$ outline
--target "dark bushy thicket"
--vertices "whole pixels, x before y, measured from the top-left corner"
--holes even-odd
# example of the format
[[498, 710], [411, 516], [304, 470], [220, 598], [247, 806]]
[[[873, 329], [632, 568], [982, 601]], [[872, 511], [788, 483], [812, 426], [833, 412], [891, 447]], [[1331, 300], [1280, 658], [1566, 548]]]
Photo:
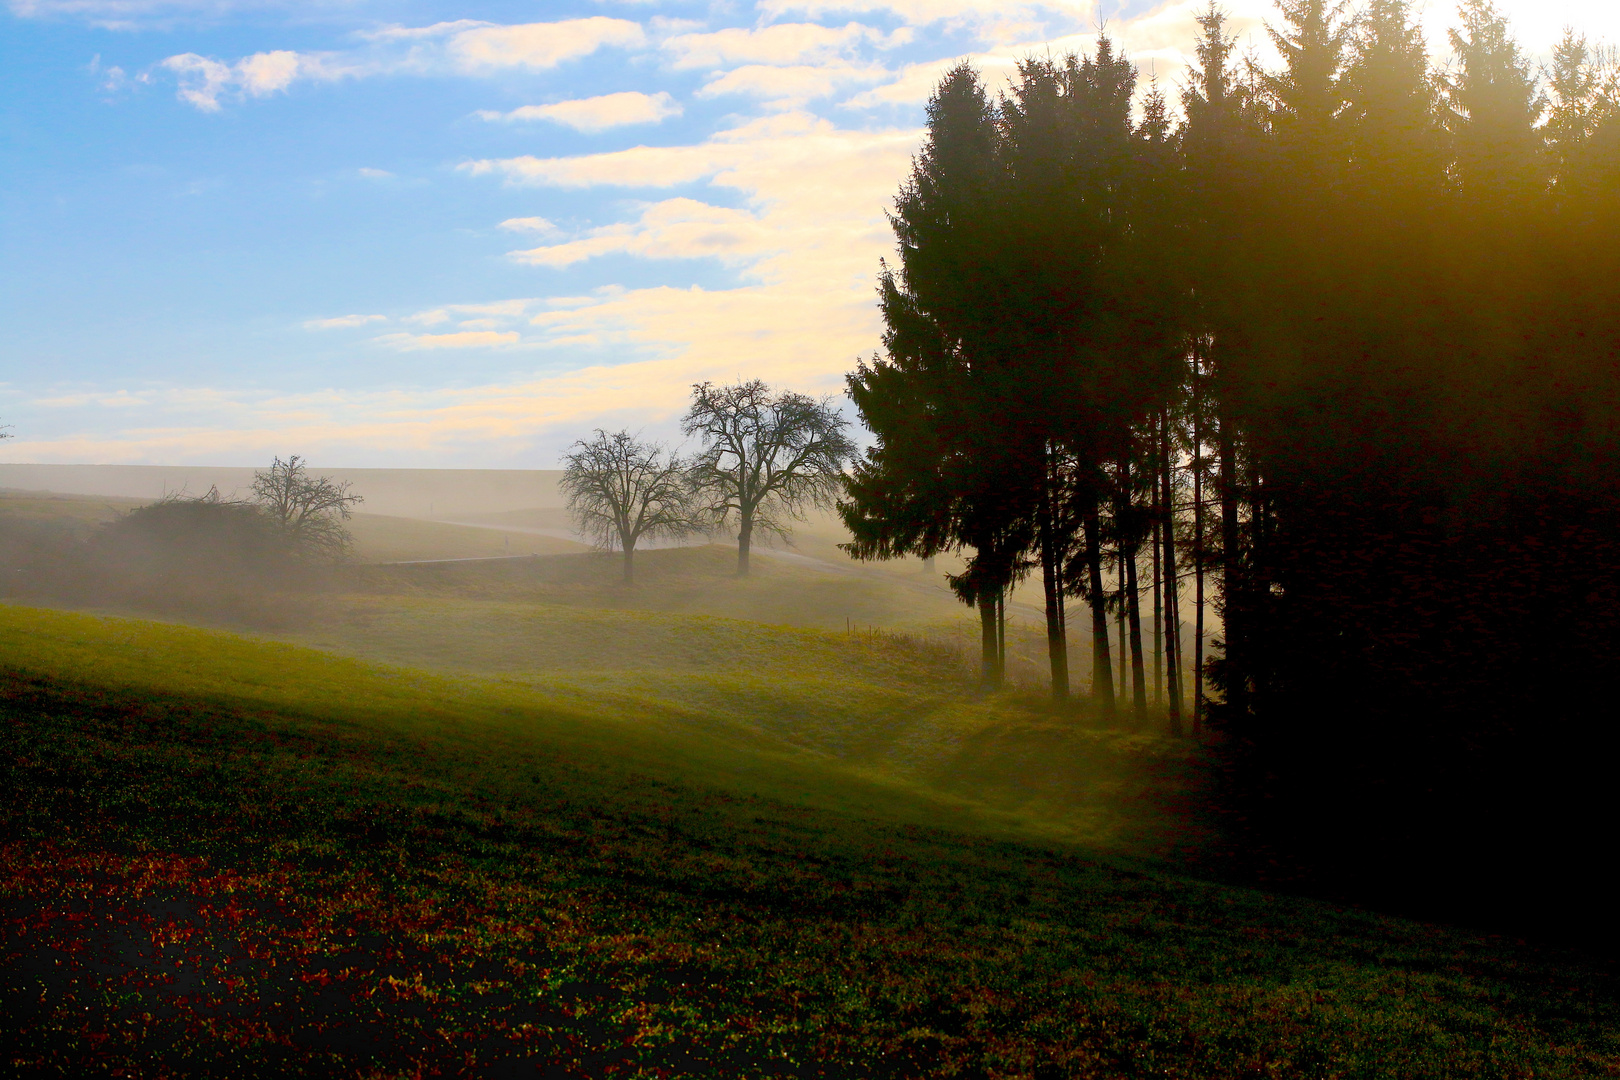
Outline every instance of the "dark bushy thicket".
[[254, 597], [309, 585], [312, 569], [302, 559], [293, 541], [272, 517], [250, 504], [205, 498], [201, 499], [167, 499], [133, 511], [101, 528], [86, 544], [91, 571], [125, 599], [144, 607], [238, 606]]
[[19, 599], [80, 605], [128, 607], [161, 614], [191, 614], [258, 621], [277, 618], [287, 598], [327, 585], [334, 565], [325, 551], [308, 552], [279, 520], [256, 505], [221, 499], [213, 492], [202, 498], [173, 496], [131, 511], [95, 528], [62, 519], [31, 520], [0, 516], [0, 570], [5, 576], [5, 594]]

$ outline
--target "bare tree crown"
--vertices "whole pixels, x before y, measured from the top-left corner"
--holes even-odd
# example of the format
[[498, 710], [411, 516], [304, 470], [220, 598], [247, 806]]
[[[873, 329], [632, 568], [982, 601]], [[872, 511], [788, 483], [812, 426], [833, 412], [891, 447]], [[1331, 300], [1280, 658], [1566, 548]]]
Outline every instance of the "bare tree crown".
[[342, 523], [350, 518], [352, 507], [363, 502], [363, 497], [350, 492], [351, 484], [309, 474], [306, 462], [297, 454], [285, 460], [276, 457], [270, 470], [256, 473], [251, 489], [254, 502], [289, 533], [299, 547], [308, 551], [338, 556], [347, 551], [351, 540]]
[[818, 399], [792, 392], [775, 393], [760, 379], [719, 388], [708, 382], [694, 385], [692, 403], [683, 422], [684, 433], [701, 439], [702, 447], [690, 473], [693, 485], [718, 524], [727, 524], [735, 516], [743, 527], [786, 535], [789, 519], [800, 518], [809, 506], [829, 507], [841, 489], [844, 467], [857, 450], [845, 433], [848, 423], [827, 398]]
[[610, 550], [616, 547], [626, 555], [626, 578], [630, 577], [629, 559], [640, 539], [684, 537], [696, 528], [691, 514], [685, 462], [656, 444], [644, 443], [626, 430], [610, 434], [598, 428], [593, 439], [577, 441], [562, 460], [565, 467], [561, 485], [578, 528], [598, 546]]

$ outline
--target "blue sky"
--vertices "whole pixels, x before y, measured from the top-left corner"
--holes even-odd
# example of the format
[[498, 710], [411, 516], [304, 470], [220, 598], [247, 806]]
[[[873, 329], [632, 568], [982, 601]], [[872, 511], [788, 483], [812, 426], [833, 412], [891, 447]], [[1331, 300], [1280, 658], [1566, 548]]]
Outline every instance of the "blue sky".
[[[919, 141], [922, 107], [941, 69], [962, 56], [976, 59], [995, 83], [1021, 54], [1092, 46], [1102, 16], [1140, 66], [1173, 85], [1191, 46], [1194, 0], [1025, 4], [970, 0], [763, 0], [757, 3], [539, 3], [361, 0], [315, 4], [217, 0], [12, 0], [0, 23], [0, 416], [17, 437], [0, 445], [4, 460], [253, 465], [294, 452], [327, 466], [553, 467], [560, 449], [595, 426], [627, 426], [670, 437], [692, 381], [757, 376], [804, 392], [837, 393], [853, 361], [879, 344], [873, 288], [877, 262], [893, 246], [883, 215]], [[1529, 50], [1542, 53], [1565, 22], [1620, 41], [1620, 3], [1502, 2]], [[1229, 0], [1237, 28], [1262, 49], [1265, 0]], [[1454, 8], [1431, 2], [1424, 19], [1436, 47]]]

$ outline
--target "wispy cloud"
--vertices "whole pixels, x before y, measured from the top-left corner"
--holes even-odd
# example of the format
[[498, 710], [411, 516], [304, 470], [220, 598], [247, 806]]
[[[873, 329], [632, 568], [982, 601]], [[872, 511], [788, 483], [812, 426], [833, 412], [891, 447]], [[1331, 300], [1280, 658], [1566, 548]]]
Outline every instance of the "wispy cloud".
[[664, 39], [661, 47], [671, 58], [675, 68], [720, 68], [735, 64], [787, 65], [827, 63], [848, 56], [867, 45], [890, 49], [911, 40], [911, 32], [904, 28], [889, 34], [859, 23], [852, 22], [840, 27], [828, 27], [812, 23], [782, 23], [756, 28], [728, 28], [713, 32], [678, 34]]
[[563, 101], [551, 104], [523, 106], [508, 112], [481, 111], [476, 114], [485, 121], [516, 122], [544, 120], [562, 124], [583, 132], [597, 132], [620, 126], [657, 122], [682, 113], [682, 108], [667, 91], [651, 95], [638, 92], [621, 92], [588, 98]]
[[221, 98], [263, 97], [285, 90], [296, 80], [331, 81], [363, 74], [363, 68], [340, 56], [328, 54], [304, 54], [283, 50], [253, 54], [230, 64], [192, 53], [170, 56], [158, 66], [175, 74], [179, 81], [179, 98], [204, 111], [213, 112], [221, 109]]
[[446, 53], [462, 71], [490, 71], [507, 68], [541, 69], [554, 67], [565, 61], [588, 55], [603, 47], [636, 48], [647, 44], [645, 35], [639, 23], [601, 16], [547, 23], [482, 27], [458, 31], [447, 40]]
[[802, 65], [783, 67], [748, 65], [725, 72], [705, 84], [698, 92], [698, 97], [709, 98], [730, 95], [746, 95], [779, 105], [799, 105], [834, 94], [851, 84], [880, 82], [889, 77], [890, 72], [879, 64], [832, 63], [820, 65]]
[[488, 330], [466, 330], [443, 334], [426, 334], [416, 335], [404, 333], [389, 334], [373, 339], [378, 343], [404, 351], [440, 349], [486, 348], [518, 344], [521, 335], [516, 332], [499, 332]]
[[500, 222], [499, 227], [508, 231], [547, 234], [558, 231], [557, 226], [552, 222], [542, 217], [536, 217], [511, 218]]
[[714, 206], [687, 198], [678, 198], [647, 206], [638, 221], [595, 228], [579, 239], [511, 253], [513, 258], [524, 264], [562, 268], [590, 258], [613, 253], [625, 253], [653, 259], [716, 258], [734, 264], [752, 260], [792, 242], [794, 238], [768, 228], [751, 212]]
[[375, 314], [352, 314], [338, 317], [310, 320], [303, 323], [304, 329], [315, 330], [324, 330], [360, 327], [375, 322], [387, 322], [387, 316]]
[[443, 22], [423, 27], [390, 27], [363, 35], [367, 46], [345, 52], [307, 53], [283, 50], [256, 53], [231, 62], [188, 52], [166, 58], [158, 66], [178, 77], [180, 98], [204, 111], [218, 111], [225, 101], [265, 96], [285, 90], [298, 81], [328, 81], [391, 74], [456, 74], [479, 76], [512, 69], [542, 70], [611, 47], [637, 49], [646, 45], [647, 37], [638, 22], [593, 15], [587, 18], [518, 25], [497, 25], [468, 20]]

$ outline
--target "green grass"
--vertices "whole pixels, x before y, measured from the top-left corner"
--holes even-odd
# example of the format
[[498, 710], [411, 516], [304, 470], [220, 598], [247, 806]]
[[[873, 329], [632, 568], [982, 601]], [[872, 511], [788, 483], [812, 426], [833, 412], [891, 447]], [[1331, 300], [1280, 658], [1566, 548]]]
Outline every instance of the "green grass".
[[1037, 696], [982, 694], [958, 639], [947, 632], [845, 633], [708, 616], [433, 596], [349, 597], [344, 620], [299, 638], [326, 649], [376, 661], [503, 680], [588, 709], [610, 703], [616, 714], [649, 718], [707, 733], [722, 729], [760, 735], [867, 777], [922, 789], [1019, 816], [1026, 827], [1100, 847], [1155, 853], [1190, 842], [1188, 821], [1165, 815], [1162, 799], [1196, 785], [1192, 746], [1146, 732], [1089, 723], [1081, 713], [1056, 714]]
[[[638, 707], [604, 683], [430, 673], [183, 627], [0, 606], [0, 767], [8, 797], [0, 808], [0, 1031], [13, 1072], [266, 1075], [1579, 1077], [1620, 1072], [1615, 986], [1598, 967], [1519, 944], [1173, 876], [1041, 837], [1010, 817], [860, 770], [730, 717]], [[840, 679], [857, 670], [899, 688], [926, 657], [840, 657], [836, 635], [792, 640]]]

